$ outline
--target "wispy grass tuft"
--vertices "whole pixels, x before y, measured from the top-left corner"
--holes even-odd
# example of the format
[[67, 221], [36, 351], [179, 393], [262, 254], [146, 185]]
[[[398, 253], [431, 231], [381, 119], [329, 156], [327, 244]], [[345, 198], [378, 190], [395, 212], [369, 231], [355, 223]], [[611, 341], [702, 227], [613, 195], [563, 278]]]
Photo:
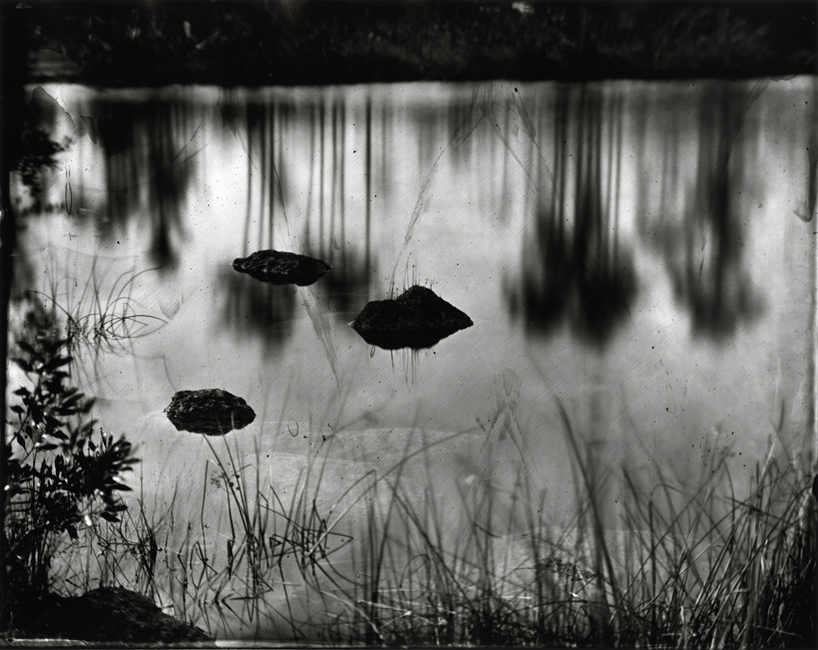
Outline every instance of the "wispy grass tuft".
[[[104, 355], [124, 356], [133, 352], [133, 341], [153, 333], [168, 323], [168, 319], [150, 311], [133, 296], [134, 286], [141, 277], [154, 272], [159, 269], [131, 270], [120, 273], [106, 290], [99, 279], [111, 275], [97, 269], [99, 258], [94, 257], [88, 281], [80, 288], [75, 279], [69, 276], [58, 279], [58, 272], [55, 268], [50, 271], [48, 293], [30, 291], [23, 295], [24, 300], [28, 294], [36, 301], [42, 301], [55, 311], [65, 328], [67, 338], [72, 342], [70, 352], [74, 359], [70, 370], [92, 367], [97, 377], [100, 360]], [[91, 355], [90, 364], [85, 357], [86, 352]]]

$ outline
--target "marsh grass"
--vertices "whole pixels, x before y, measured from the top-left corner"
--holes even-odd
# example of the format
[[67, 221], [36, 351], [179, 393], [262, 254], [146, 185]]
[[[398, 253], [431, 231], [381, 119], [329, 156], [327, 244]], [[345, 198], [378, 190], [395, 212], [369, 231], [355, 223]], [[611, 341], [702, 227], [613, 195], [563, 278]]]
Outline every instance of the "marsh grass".
[[[104, 355], [122, 356], [132, 353], [134, 340], [153, 333], [165, 325], [169, 320], [145, 308], [134, 295], [134, 289], [139, 279], [158, 270], [154, 268], [137, 271], [133, 269], [119, 273], [108, 287], [99, 279], [112, 276], [113, 271], [98, 268], [100, 258], [95, 256], [92, 263], [89, 278], [81, 287], [72, 276], [66, 275], [60, 279], [57, 267], [49, 270], [48, 292], [28, 291], [22, 296], [23, 300], [39, 303], [54, 313], [52, 320], [59, 319], [71, 344], [68, 352], [72, 355], [71, 372], [76, 373], [83, 368], [93, 368], [94, 379], [100, 379], [99, 362]], [[85, 382], [91, 377], [79, 377]]]
[[[618, 529], [603, 528], [596, 469], [560, 404], [566, 438], [573, 455], [577, 509], [568, 523], [556, 527], [547, 492], [536, 493], [522, 470], [511, 491], [512, 509], [500, 508], [497, 490], [458, 483], [456, 523], [432, 487], [434, 443], [425, 442], [384, 473], [365, 472], [340, 494], [322, 495], [333, 441], [314, 451], [289, 494], [262, 480], [260, 449], [253, 463], [243, 466], [237, 445], [228, 437], [208, 443], [213, 459], [204, 469], [198, 513], [180, 505], [174, 494], [161, 517], [151, 519], [142, 501], [117, 524], [102, 522], [89, 535], [87, 552], [98, 580], [137, 588], [152, 596], [176, 616], [202, 626], [215, 636], [386, 645], [420, 644], [585, 645], [640, 647], [805, 647], [815, 641], [818, 510], [810, 493], [812, 458], [785, 448], [780, 437], [774, 438], [767, 457], [756, 466], [748, 487], [739, 493], [723, 454], [707, 460], [706, 480], [688, 488], [659, 471], [650, 485], [635, 471], [622, 468], [616, 475], [621, 493]], [[406, 471], [412, 458], [429, 467], [425, 485], [407, 480]], [[521, 533], [500, 534], [512, 528], [511, 519], [525, 524]], [[221, 507], [227, 515], [217, 522], [207, 514]], [[77, 575], [92, 568], [75, 562]]]

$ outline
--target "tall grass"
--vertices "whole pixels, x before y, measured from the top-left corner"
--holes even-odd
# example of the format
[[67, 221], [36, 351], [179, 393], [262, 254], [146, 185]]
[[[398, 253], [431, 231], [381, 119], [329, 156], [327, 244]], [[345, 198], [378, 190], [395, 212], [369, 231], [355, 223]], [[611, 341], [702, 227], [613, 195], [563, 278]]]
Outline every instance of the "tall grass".
[[[259, 447], [254, 464], [244, 465], [229, 437], [210, 444], [213, 461], [203, 469], [199, 512], [179, 507], [174, 496], [161, 517], [151, 519], [143, 502], [118, 524], [100, 523], [88, 540], [97, 580], [137, 588], [152, 595], [178, 617], [194, 622], [218, 637], [271, 638], [385, 645], [415, 644], [584, 645], [639, 647], [807, 647], [815, 641], [818, 507], [809, 491], [814, 460], [806, 453], [795, 453], [777, 439], [741, 494], [723, 456], [709, 458], [705, 480], [689, 488], [658, 471], [651, 484], [624, 467], [616, 472], [621, 504], [617, 529], [602, 527], [599, 471], [559, 404], [575, 469], [577, 508], [567, 525], [555, 526], [547, 492], [536, 492], [522, 469], [509, 497], [513, 508], [499, 508], [497, 490], [461, 485], [457, 497], [458, 527], [433, 487], [431, 458], [437, 444], [425, 441], [385, 473], [366, 472], [331, 500], [323, 492], [332, 440], [311, 457], [288, 496], [262, 479]], [[425, 486], [406, 479], [408, 461], [419, 460], [429, 469]], [[512, 528], [511, 519], [526, 523], [522, 534], [499, 534]], [[221, 507], [228, 514], [218, 522], [207, 515]]]

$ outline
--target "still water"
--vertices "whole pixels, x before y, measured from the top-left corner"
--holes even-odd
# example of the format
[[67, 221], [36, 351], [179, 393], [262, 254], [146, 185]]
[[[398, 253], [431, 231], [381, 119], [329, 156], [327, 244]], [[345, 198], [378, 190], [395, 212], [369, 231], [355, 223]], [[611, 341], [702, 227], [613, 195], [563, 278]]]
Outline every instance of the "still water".
[[[245, 398], [257, 413], [255, 423], [227, 437], [246, 461], [285, 493], [311, 454], [326, 457], [327, 504], [367, 470], [387, 471], [420, 440], [440, 442], [402, 475], [407, 484], [428, 485], [443, 499], [478, 478], [503, 493], [522, 466], [556, 511], [572, 509], [573, 483], [559, 400], [580, 437], [604, 467], [667, 472], [686, 482], [699, 481], [704, 457], [727, 456], [738, 479], [766, 454], [771, 438], [796, 450], [814, 424], [813, 337], [818, 84], [811, 78], [738, 82], [555, 84], [411, 84], [325, 88], [108, 90], [66, 85], [29, 87], [32, 112], [63, 150], [54, 169], [41, 168], [38, 193], [20, 184], [14, 198], [22, 221], [16, 290], [38, 289], [79, 315], [112, 311], [129, 316], [78, 348], [77, 382], [98, 400], [100, 423], [139, 444], [142, 493], [155, 503], [176, 495], [197, 504], [211, 450], [200, 435], [175, 431], [163, 412], [176, 390], [218, 387]], [[368, 301], [397, 295], [413, 284], [425, 285], [471, 317], [474, 326], [444, 339], [430, 350], [389, 352], [367, 345], [348, 324]], [[312, 287], [268, 286], [232, 270], [232, 260], [269, 247], [323, 258], [333, 268]], [[614, 526], [617, 495], [611, 491], [609, 512]]]

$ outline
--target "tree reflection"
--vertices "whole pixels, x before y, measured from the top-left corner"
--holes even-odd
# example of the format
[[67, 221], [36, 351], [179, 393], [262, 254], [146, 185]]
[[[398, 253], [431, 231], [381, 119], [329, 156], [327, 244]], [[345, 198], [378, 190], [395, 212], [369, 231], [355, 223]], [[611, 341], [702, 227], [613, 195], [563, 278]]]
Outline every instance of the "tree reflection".
[[[731, 336], [742, 322], [752, 322], [762, 311], [761, 298], [753, 287], [744, 257], [745, 225], [739, 202], [745, 169], [741, 151], [736, 151], [746, 112], [763, 88], [759, 83], [750, 87], [719, 82], [710, 86], [701, 94], [696, 128], [698, 135], [695, 176], [692, 185], [684, 196], [680, 219], [675, 220], [667, 212], [676, 206], [663, 205], [663, 221], [655, 228], [651, 243], [663, 254], [676, 301], [690, 309], [693, 333], [719, 340]], [[663, 188], [677, 183], [665, 173]], [[644, 213], [641, 222], [646, 223]]]
[[[571, 248], [565, 228], [565, 194], [567, 179], [568, 104], [569, 94], [567, 87], [558, 85], [554, 109], [554, 175], [549, 196], [541, 191], [537, 202], [533, 238], [526, 237], [528, 245], [524, 250], [522, 279], [520, 285], [520, 296], [522, 315], [528, 326], [544, 334], [552, 332], [562, 321], [567, 310], [570, 293], [571, 265]], [[543, 188], [543, 167], [538, 165], [540, 184]], [[516, 313], [516, 301], [511, 304]], [[513, 301], [515, 294], [510, 294]]]
[[256, 280], [246, 275], [235, 272], [229, 264], [220, 269], [217, 281], [221, 287], [220, 294], [224, 296], [221, 311], [221, 319], [223, 324], [238, 335], [251, 335], [262, 339], [268, 352], [277, 349], [292, 334], [296, 307], [296, 293], [294, 287], [289, 285], [275, 285]]
[[76, 142], [77, 126], [68, 112], [63, 109], [57, 101], [39, 85], [31, 92], [31, 96], [27, 104], [21, 131], [16, 135], [19, 139], [16, 143], [13, 167], [20, 175], [20, 179], [27, 192], [20, 191], [15, 198], [15, 207], [18, 215], [38, 214], [44, 211], [56, 211], [61, 207], [53, 202], [53, 196], [48, 190], [55, 181], [56, 174], [61, 165], [60, 154]]
[[606, 122], [609, 126], [607, 178], [603, 188], [601, 161], [603, 154], [602, 138], [603, 104], [600, 95], [582, 87], [579, 109], [579, 148], [576, 171], [573, 261], [578, 300], [572, 320], [579, 334], [600, 345], [606, 342], [613, 332], [614, 326], [625, 317], [635, 292], [635, 278], [631, 256], [620, 251], [618, 245], [618, 207], [622, 126], [621, 101], [609, 100]]
[[806, 195], [802, 205], [795, 213], [803, 222], [811, 222], [815, 214], [816, 203], [818, 202], [818, 81], [814, 77], [811, 84], [813, 107], [810, 116], [807, 137], [806, 155], [807, 161], [807, 172]]
[[97, 220], [97, 228], [104, 240], [111, 241], [136, 216], [139, 227], [148, 227], [151, 261], [159, 267], [167, 269], [176, 262], [177, 254], [174, 237], [184, 237], [184, 226], [181, 211], [190, 183], [195, 174], [196, 161], [195, 154], [187, 145], [191, 124], [188, 106], [183, 103], [152, 100], [140, 102], [104, 99], [96, 99], [91, 108], [93, 117], [84, 119], [98, 143], [105, 150], [104, 172], [107, 197], [105, 214]]
[[[244, 257], [249, 254], [247, 246], [253, 244], [256, 250], [274, 248], [295, 252], [324, 260], [333, 267], [315, 289], [325, 293], [335, 312], [351, 312], [360, 301], [359, 294], [367, 291], [372, 268], [370, 241], [370, 200], [366, 201], [366, 229], [364, 254], [351, 246], [347, 208], [347, 124], [349, 119], [345, 102], [335, 97], [296, 104], [275, 97], [259, 102], [251, 102], [246, 107], [248, 169], [248, 192], [244, 228]], [[288, 224], [285, 206], [290, 205], [286, 160], [293, 142], [308, 151], [309, 168], [306, 215], [301, 236]], [[366, 104], [366, 195], [370, 198], [372, 157], [371, 101]], [[240, 118], [233, 110], [227, 112], [234, 128]], [[276, 229], [286, 237], [277, 239]]]
[[[572, 90], [565, 85], [556, 88], [553, 135], [554, 149], [553, 179], [549, 188], [545, 180], [548, 171], [540, 162], [538, 172], [542, 190], [538, 198], [532, 236], [526, 235], [522, 278], [516, 290], [507, 286], [506, 294], [513, 314], [522, 317], [530, 329], [548, 335], [565, 323], [579, 339], [603, 347], [613, 334], [616, 326], [627, 315], [636, 287], [631, 255], [620, 248], [617, 222], [622, 126], [621, 100], [604, 100], [599, 91], [585, 86], [580, 87], [578, 101], [572, 102]], [[607, 142], [603, 147], [603, 123], [608, 123]], [[603, 156], [607, 150], [606, 175], [603, 179]]]
[[[333, 99], [328, 111], [323, 103], [311, 111], [310, 136], [311, 159], [319, 161], [317, 183], [314, 172], [310, 180], [310, 198], [315, 190], [318, 195], [317, 208], [318, 234], [311, 233], [309, 218], [305, 227], [305, 254], [324, 260], [333, 267], [315, 288], [324, 293], [333, 311], [346, 321], [349, 315], [358, 309], [362, 297], [367, 298], [373, 266], [371, 255], [372, 141], [372, 113], [371, 100], [367, 100], [364, 117], [366, 126], [364, 166], [365, 206], [365, 229], [363, 253], [352, 246], [348, 236], [346, 201], [347, 171], [346, 133], [347, 115], [345, 104]], [[311, 198], [307, 214], [315, 212]]]
[[[249, 252], [248, 247], [254, 235], [250, 232], [251, 224], [256, 223], [255, 250], [275, 248], [274, 230], [276, 215], [276, 200], [280, 201], [283, 206], [282, 187], [277, 187], [279, 178], [276, 160], [276, 104], [272, 101], [268, 104], [252, 102], [246, 106], [247, 134], [248, 193], [243, 244], [243, 256], [247, 256]], [[254, 194], [258, 194], [257, 213], [252, 212]], [[257, 177], [253, 174], [257, 160], [259, 164], [259, 173]]]

